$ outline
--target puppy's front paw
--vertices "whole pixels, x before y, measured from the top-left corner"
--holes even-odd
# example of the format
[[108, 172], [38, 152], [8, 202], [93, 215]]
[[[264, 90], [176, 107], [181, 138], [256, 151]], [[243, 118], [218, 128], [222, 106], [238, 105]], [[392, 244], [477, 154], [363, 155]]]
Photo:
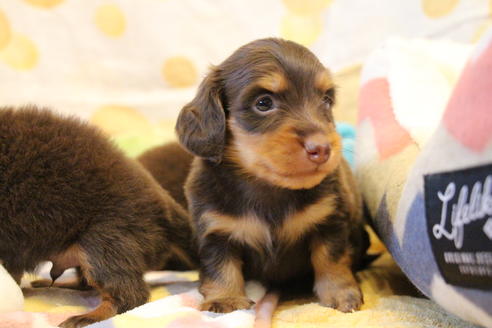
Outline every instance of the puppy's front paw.
[[354, 286], [338, 287], [332, 286], [329, 288], [323, 288], [322, 290], [318, 290], [318, 294], [320, 301], [322, 305], [336, 309], [342, 312], [349, 312], [360, 309], [360, 308], [363, 303], [363, 299], [362, 294], [358, 286]]
[[245, 309], [249, 309], [255, 303], [249, 299], [245, 297], [227, 297], [225, 298], [221, 298], [209, 300], [202, 303], [201, 308], [202, 311], [207, 311], [221, 313], [228, 313], [236, 310]]

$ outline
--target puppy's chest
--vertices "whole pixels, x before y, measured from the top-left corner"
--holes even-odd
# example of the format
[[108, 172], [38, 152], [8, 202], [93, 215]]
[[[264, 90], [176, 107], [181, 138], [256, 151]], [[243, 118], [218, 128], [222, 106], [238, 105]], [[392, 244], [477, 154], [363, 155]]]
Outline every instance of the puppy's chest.
[[263, 208], [259, 210], [252, 207], [244, 210], [242, 214], [229, 215], [216, 211], [209, 212], [204, 215], [206, 230], [206, 234], [212, 233], [227, 234], [230, 240], [242, 245], [247, 246], [261, 253], [269, 253], [273, 255], [283, 249], [291, 247], [317, 228], [316, 227], [330, 219], [330, 215], [335, 211], [335, 203], [333, 195], [328, 195], [312, 203], [299, 208], [294, 207], [289, 204], [284, 204], [284, 210]]

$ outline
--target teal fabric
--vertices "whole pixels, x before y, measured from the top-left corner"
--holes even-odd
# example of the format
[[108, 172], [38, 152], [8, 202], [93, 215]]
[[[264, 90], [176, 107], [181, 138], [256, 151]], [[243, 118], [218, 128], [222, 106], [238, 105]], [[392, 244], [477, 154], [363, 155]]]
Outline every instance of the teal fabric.
[[337, 132], [341, 135], [342, 139], [343, 150], [343, 154], [344, 158], [348, 161], [351, 167], [355, 166], [354, 165], [354, 147], [355, 143], [356, 131], [353, 125], [346, 123], [342, 123], [338, 122], [340, 123], [336, 123]]

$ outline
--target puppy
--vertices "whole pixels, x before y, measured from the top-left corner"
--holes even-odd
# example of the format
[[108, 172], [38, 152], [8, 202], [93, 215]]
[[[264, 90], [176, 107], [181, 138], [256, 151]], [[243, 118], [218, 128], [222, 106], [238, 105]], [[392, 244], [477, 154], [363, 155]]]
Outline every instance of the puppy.
[[[68, 267], [77, 267], [80, 275], [79, 288], [92, 287], [100, 292], [102, 300], [99, 306], [86, 314], [71, 317], [62, 323], [60, 327], [80, 327], [102, 320], [145, 303], [150, 294], [142, 277], [145, 270], [195, 268], [196, 260], [190, 221], [186, 211], [169, 196], [137, 162], [129, 159], [102, 135], [100, 131], [73, 118], [62, 118], [47, 111], [30, 107], [17, 110], [10, 108], [0, 108], [0, 261], [19, 284], [23, 271], [33, 271], [40, 261], [53, 261], [52, 276], [54, 280]], [[41, 281], [36, 286], [47, 285]]]
[[221, 64], [212, 68], [201, 84], [195, 98], [181, 110], [176, 126], [177, 134], [182, 145], [196, 156], [185, 189], [197, 235], [200, 261], [200, 291], [204, 297], [201, 310], [224, 312], [250, 308], [253, 302], [246, 297], [244, 287], [245, 278], [259, 280], [272, 290], [284, 290], [311, 280], [315, 293], [323, 305], [347, 312], [358, 309], [364, 300], [353, 273], [360, 263], [368, 246], [368, 239], [362, 223], [362, 204], [349, 167], [342, 157], [340, 136], [336, 133], [332, 110], [335, 98], [335, 89], [330, 73], [308, 49], [295, 43], [278, 39], [261, 39], [241, 47]]
[[184, 183], [189, 173], [193, 159], [193, 155], [186, 151], [176, 142], [172, 142], [149, 149], [137, 158], [142, 165], [165, 190], [167, 190], [174, 200], [180, 204], [183, 208], [187, 209], [187, 203], [184, 191]]

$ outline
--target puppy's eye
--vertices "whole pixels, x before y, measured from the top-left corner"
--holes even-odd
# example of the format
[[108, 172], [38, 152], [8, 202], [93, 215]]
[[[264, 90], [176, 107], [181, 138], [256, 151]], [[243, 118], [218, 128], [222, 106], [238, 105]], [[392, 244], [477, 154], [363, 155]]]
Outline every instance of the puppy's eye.
[[323, 96], [322, 101], [326, 104], [332, 106], [334, 102], [335, 93], [333, 88], [328, 90], [327, 90]]
[[255, 110], [256, 109], [261, 112], [265, 112], [273, 109], [274, 107], [273, 99], [269, 96], [262, 96], [256, 100], [255, 106]]

